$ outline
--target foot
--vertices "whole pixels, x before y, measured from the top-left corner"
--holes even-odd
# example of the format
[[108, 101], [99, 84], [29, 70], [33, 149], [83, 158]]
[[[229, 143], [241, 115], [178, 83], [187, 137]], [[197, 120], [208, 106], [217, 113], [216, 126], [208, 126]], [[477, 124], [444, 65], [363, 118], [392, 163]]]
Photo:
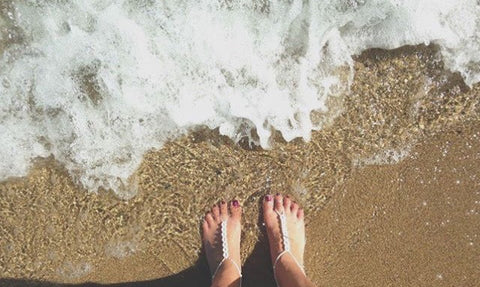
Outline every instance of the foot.
[[[212, 277], [218, 268], [217, 272], [212, 280], [212, 286], [230, 286], [230, 284], [238, 282], [239, 285], [241, 275], [235, 264], [239, 267], [241, 266], [240, 249], [241, 225], [241, 219], [242, 209], [236, 199], [227, 204], [223, 201], [213, 206], [211, 210], [206, 215], [202, 225], [203, 235], [203, 243]], [[227, 220], [227, 232], [228, 252], [230, 260], [226, 260], [219, 266], [223, 259], [223, 255], [221, 235], [221, 224], [223, 220]]]
[[[285, 250], [284, 247], [279, 216], [275, 211], [285, 214], [286, 220], [286, 225], [288, 232], [288, 236], [290, 243], [290, 250], [291, 254], [287, 253], [281, 256], [279, 261], [277, 263], [277, 267], [282, 264], [282, 269], [286, 269], [303, 272], [295, 262], [296, 260], [300, 266], [303, 266], [303, 259], [305, 244], [304, 212], [297, 203], [293, 202], [288, 196], [283, 197], [280, 193], [275, 196], [268, 195], [264, 197], [263, 208], [263, 214], [269, 242], [272, 264], [274, 264], [278, 256]], [[295, 260], [290, 257], [292, 257], [293, 256]]]

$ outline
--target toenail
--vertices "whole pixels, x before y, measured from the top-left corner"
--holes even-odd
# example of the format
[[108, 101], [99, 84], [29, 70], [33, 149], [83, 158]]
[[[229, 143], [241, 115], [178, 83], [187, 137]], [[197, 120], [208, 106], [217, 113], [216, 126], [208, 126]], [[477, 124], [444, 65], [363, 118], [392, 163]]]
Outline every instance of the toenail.
[[240, 204], [239, 204], [238, 200], [234, 200], [233, 199], [232, 204], [234, 207], [239, 207]]
[[266, 195], [265, 197], [266, 201], [271, 201], [272, 200], [272, 196], [270, 195]]
[[284, 196], [287, 198], [289, 198], [289, 195]]
[[280, 193], [276, 193], [276, 196], [280, 196]]
[[225, 201], [221, 201], [221, 204], [225, 204]]

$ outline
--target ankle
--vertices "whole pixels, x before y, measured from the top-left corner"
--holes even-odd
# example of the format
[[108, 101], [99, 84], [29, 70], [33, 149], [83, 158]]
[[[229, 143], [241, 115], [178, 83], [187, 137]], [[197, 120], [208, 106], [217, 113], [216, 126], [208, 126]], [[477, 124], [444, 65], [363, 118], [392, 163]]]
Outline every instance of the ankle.
[[278, 259], [277, 266], [281, 265], [283, 269], [291, 271], [299, 272], [303, 274], [304, 272], [302, 263], [297, 261], [291, 252], [286, 252], [285, 254]]
[[[274, 267], [275, 269], [275, 275], [276, 279], [280, 286], [285, 286], [285, 282], [290, 282], [293, 278], [295, 282], [302, 282], [307, 280], [307, 278], [302, 265], [300, 265], [301, 263], [296, 261], [296, 260], [290, 252], [287, 252], [279, 258]], [[303, 286], [302, 284], [298, 286]]]
[[240, 280], [241, 282], [241, 278], [237, 278], [237, 279], [230, 280], [224, 279], [220, 280], [216, 280], [212, 283], [211, 287], [240, 287], [241, 285]]
[[212, 279], [212, 287], [220, 287], [231, 286], [233, 287], [240, 286], [241, 276], [238, 269], [235, 266], [233, 262], [229, 260], [225, 260], [219, 268], [217, 272]]

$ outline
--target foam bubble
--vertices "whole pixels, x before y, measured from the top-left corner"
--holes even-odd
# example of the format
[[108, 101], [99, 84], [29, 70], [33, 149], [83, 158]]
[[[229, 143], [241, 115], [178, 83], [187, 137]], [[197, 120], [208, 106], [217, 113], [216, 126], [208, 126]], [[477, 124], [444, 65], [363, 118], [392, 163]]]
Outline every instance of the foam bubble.
[[[269, 147], [272, 130], [278, 130], [287, 141], [300, 137], [309, 140], [311, 131], [322, 128], [322, 123], [311, 121], [311, 111], [326, 111], [326, 99], [347, 89], [352, 76], [352, 56], [370, 48], [395, 48], [406, 44], [437, 43], [448, 67], [461, 73], [469, 86], [480, 80], [480, 34], [479, 6], [474, 0], [436, 1], [379, 1], [347, 0], [323, 1], [235, 0], [231, 1], [191, 0], [127, 0], [121, 1], [75, 0], [70, 1], [24, 0], [4, 2], [1, 14], [1, 48], [6, 47], [0, 60], [0, 126], [2, 133], [0, 140], [0, 178], [25, 175], [33, 158], [53, 155], [86, 189], [111, 188], [124, 197], [134, 189], [129, 178], [140, 163], [144, 153], [153, 148], [160, 148], [167, 140], [178, 136], [197, 126], [215, 128], [235, 140], [251, 135], [254, 128], [257, 136], [249, 139], [265, 148]], [[337, 72], [344, 67], [351, 68], [347, 80]]]

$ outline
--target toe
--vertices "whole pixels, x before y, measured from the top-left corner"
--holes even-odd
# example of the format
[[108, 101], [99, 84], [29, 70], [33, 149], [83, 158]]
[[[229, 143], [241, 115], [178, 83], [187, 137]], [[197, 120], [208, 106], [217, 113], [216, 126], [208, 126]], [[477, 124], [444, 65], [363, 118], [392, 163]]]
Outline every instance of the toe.
[[214, 205], [212, 208], [212, 215], [214, 219], [216, 222], [220, 222], [221, 218], [220, 220], [220, 209], [218, 205]]
[[283, 196], [281, 194], [277, 193], [275, 197], [274, 204], [275, 210], [281, 213], [282, 212], [284, 211], [283, 204]]
[[305, 219], [304, 218], [304, 211], [303, 209], [299, 209], [297, 213], [297, 218], [301, 220]]
[[291, 210], [291, 206], [292, 202], [289, 196], [287, 195], [286, 195], [283, 200], [283, 202], [284, 210], [289, 212]]
[[205, 217], [205, 221], [208, 223], [209, 227], [211, 227], [215, 225], [216, 223], [215, 218], [214, 220], [213, 216], [211, 212], [208, 212]]
[[232, 200], [230, 203], [230, 208], [231, 216], [232, 218], [236, 218], [240, 219], [242, 211], [242, 209], [238, 200]]
[[228, 218], [228, 207], [226, 202], [222, 200], [219, 205], [220, 205], [220, 217], [223, 221], [224, 220]]
[[273, 197], [272, 195], [265, 195], [263, 202], [263, 210], [265, 214], [267, 214], [271, 212], [273, 212], [273, 208], [274, 204]]
[[209, 225], [206, 219], [204, 219], [202, 223], [202, 228], [204, 236], [207, 232], [209, 228]]
[[296, 202], [292, 202], [291, 207], [291, 209], [290, 207], [292, 213], [295, 214], [297, 214], [299, 207], [299, 206]]

